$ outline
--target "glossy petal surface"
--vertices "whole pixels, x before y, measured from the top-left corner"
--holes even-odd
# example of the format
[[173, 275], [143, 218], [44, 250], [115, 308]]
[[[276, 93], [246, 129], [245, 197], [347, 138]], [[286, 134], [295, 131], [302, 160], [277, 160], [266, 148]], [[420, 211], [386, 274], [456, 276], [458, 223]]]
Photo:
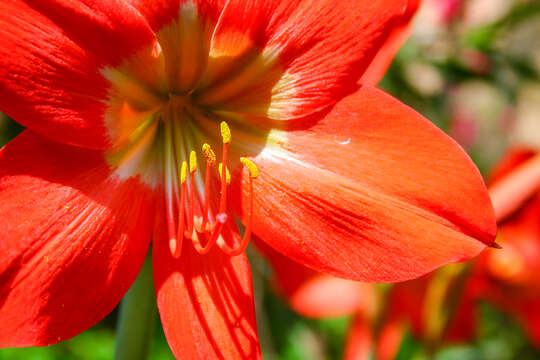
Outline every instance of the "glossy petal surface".
[[340, 102], [325, 118], [313, 126], [291, 132], [271, 131], [265, 149], [254, 158], [262, 173], [255, 186], [256, 211], [254, 215], [254, 232], [278, 251], [314, 269], [341, 277], [364, 281], [398, 281], [417, 277], [443, 264], [465, 260], [474, 256], [494, 240], [496, 228], [492, 207], [482, 179], [473, 163], [457, 144], [416, 112], [376, 89], [363, 87], [360, 91]]
[[360, 79], [360, 83], [366, 85], [376, 86], [381, 79], [382, 79], [396, 54], [411, 34], [412, 30], [412, 25], [410, 21], [420, 5], [421, 0], [410, 0], [406, 12], [402, 19], [402, 24], [394, 27], [394, 28], [387, 38], [386, 42], [381, 47], [373, 60]]
[[[262, 116], [277, 121], [295, 120], [319, 114], [344, 96], [355, 91], [359, 79], [395, 27], [400, 27], [410, 18], [408, 1], [362, 1], [350, 0], [337, 2], [328, 0], [318, 1], [271, 1], [261, 0], [251, 1], [234, 0], [227, 2], [220, 15], [218, 24], [214, 32], [210, 49], [209, 66], [213, 69], [211, 73], [228, 68], [221, 79], [209, 83], [198, 98], [200, 102], [208, 106], [217, 106], [226, 111], [238, 110], [244, 115]], [[209, 13], [221, 13], [218, 9]], [[228, 84], [225, 92], [224, 82]]]
[[234, 257], [225, 256], [216, 245], [207, 255], [199, 255], [190, 243], [185, 240], [180, 260], [173, 258], [169, 249], [162, 226], [158, 226], [153, 255], [154, 275], [158, 306], [165, 334], [175, 357], [183, 359], [257, 359], [261, 357], [257, 336], [251, 279], [251, 275], [247, 258], [244, 254]]
[[2, 233], [0, 267], [0, 346], [31, 346], [51, 344], [71, 337], [95, 324], [113, 309], [133, 282], [142, 264], [150, 241], [152, 222], [152, 193], [135, 179], [120, 181], [111, 172], [100, 153], [52, 143], [27, 130], [0, 151], [0, 226]]
[[99, 71], [106, 65], [117, 65], [125, 58], [143, 46], [152, 44], [154, 36], [145, 19], [134, 9], [121, 0], [109, 1], [104, 0], [92, 1], [44, 0], [28, 2], [17, 0], [5, 0], [0, 5], [0, 108], [21, 124], [47, 137], [63, 143], [76, 144], [92, 148], [103, 148], [110, 145], [103, 118], [108, 84]]

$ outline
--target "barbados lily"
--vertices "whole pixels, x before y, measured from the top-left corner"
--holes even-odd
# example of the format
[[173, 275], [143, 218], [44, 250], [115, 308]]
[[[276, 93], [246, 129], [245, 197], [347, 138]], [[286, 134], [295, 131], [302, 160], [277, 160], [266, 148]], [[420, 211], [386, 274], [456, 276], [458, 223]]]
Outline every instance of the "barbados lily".
[[[469, 274], [463, 274], [467, 279], [463, 282], [461, 290], [456, 289], [447, 295], [450, 299], [460, 296], [450, 315], [445, 321], [443, 331], [439, 333], [440, 340], [453, 341], [470, 340], [476, 333], [476, 312], [478, 301], [487, 301], [516, 318], [523, 326], [535, 344], [540, 344], [540, 319], [536, 310], [540, 302], [540, 289], [538, 279], [540, 252], [540, 210], [539, 191], [540, 167], [537, 152], [531, 149], [521, 148], [513, 148], [501, 160], [493, 170], [489, 180], [489, 186], [499, 223], [499, 236], [502, 249], [487, 249], [474, 263]], [[416, 336], [423, 338], [429, 337], [429, 320], [435, 317], [435, 308], [428, 305], [435, 303], [429, 299], [436, 293], [437, 281], [443, 277], [437, 273], [433, 276], [395, 285], [390, 298], [387, 333], [393, 332], [393, 321], [400, 319], [408, 319]], [[423, 304], [422, 311], [414, 311], [414, 304]], [[461, 275], [457, 273], [457, 281]]]
[[[262, 250], [272, 266], [276, 290], [286, 299], [291, 308], [303, 316], [320, 319], [330, 317], [348, 315], [352, 316], [343, 357], [347, 360], [380, 359], [393, 359], [396, 355], [407, 331], [411, 330], [414, 336], [427, 341], [440, 341], [443, 334], [445, 340], [455, 341], [470, 339], [474, 331], [473, 300], [471, 290], [476, 289], [478, 284], [468, 281], [463, 284], [462, 264], [456, 264], [420, 278], [396, 284], [391, 287], [377, 287], [373, 284], [347, 280], [316, 272], [303, 266], [272, 250], [262, 242], [257, 241], [258, 248]], [[465, 283], [468, 290], [461, 296], [454, 296], [462, 293], [461, 288]], [[442, 318], [454, 312], [454, 316], [450, 319]], [[458, 299], [456, 303], [447, 302]]]
[[[540, 304], [540, 289], [538, 279], [540, 248], [540, 236], [539, 165], [537, 151], [529, 148], [512, 148], [497, 165], [490, 176], [490, 190], [494, 199], [495, 211], [500, 217], [499, 235], [502, 249], [489, 249], [479, 257], [469, 271], [458, 267], [448, 267], [421, 278], [394, 285], [384, 299], [374, 297], [374, 289], [363, 283], [352, 282], [323, 275], [305, 268], [272, 251], [267, 247], [261, 246], [273, 267], [278, 289], [285, 295], [292, 308], [303, 315], [319, 318], [338, 315], [354, 315], [348, 337], [345, 359], [367, 359], [374, 350], [378, 359], [394, 359], [405, 334], [409, 328], [414, 336], [427, 342], [451, 342], [470, 341], [476, 334], [477, 305], [481, 301], [487, 301], [517, 319], [524, 327], [534, 344], [540, 344], [540, 320], [537, 309]], [[373, 310], [382, 307], [384, 311], [378, 320], [373, 318]]]
[[[442, 269], [433, 275], [395, 285], [390, 293], [385, 324], [379, 336], [377, 348], [381, 351], [389, 348], [393, 349], [385, 358], [393, 358], [409, 325], [416, 337], [429, 341], [433, 333], [431, 324], [443, 308], [437, 305], [437, 292], [454, 302], [449, 309], [435, 340], [453, 342], [470, 340], [475, 336], [478, 305], [480, 301], [486, 301], [514, 317], [522, 324], [532, 340], [536, 345], [540, 344], [540, 318], [536, 310], [540, 304], [540, 290], [538, 277], [540, 254], [540, 167], [537, 152], [531, 149], [517, 147], [510, 150], [493, 169], [488, 182], [499, 224], [499, 234], [501, 249], [487, 249], [472, 265], [470, 271], [452, 274], [455, 268]], [[392, 338], [399, 339], [391, 346], [382, 346]], [[445, 274], [450, 276], [450, 282], [445, 280]], [[447, 289], [446, 294], [436, 289]], [[445, 281], [451, 286], [444, 286]]]
[[[1, 150], [0, 158], [0, 275], [0, 346], [46, 345], [69, 338], [91, 326], [112, 310], [135, 279], [152, 240], [153, 265], [158, 307], [167, 339], [175, 355], [184, 358], [259, 358], [250, 272], [244, 249], [252, 233], [281, 253], [313, 269], [344, 278], [367, 281], [397, 281], [416, 277], [446, 263], [468, 259], [493, 242], [495, 231], [493, 212], [483, 181], [472, 162], [456, 144], [419, 114], [361, 80], [380, 50], [410, 20], [412, 2], [377, 0], [364, 1], [172, 0], [44, 0], [36, 1], [6, 0], [0, 4], [0, 108], [28, 129]], [[240, 219], [246, 228], [241, 238], [235, 219]]]
[[536, 149], [521, 147], [514, 147], [508, 151], [492, 173], [490, 189], [499, 219], [502, 249], [498, 251], [488, 251], [478, 260], [476, 268], [476, 277], [483, 279], [483, 289], [480, 295], [515, 317], [521, 322], [536, 346], [540, 346], [540, 318], [536, 310], [540, 304], [540, 283], [538, 279], [540, 256], [540, 158]]
[[370, 358], [374, 342], [373, 325], [381, 304], [374, 284], [348, 280], [317, 272], [300, 264], [277, 252], [256, 237], [255, 240], [256, 245], [271, 265], [273, 274], [272, 284], [276, 293], [283, 297], [291, 308], [302, 316], [317, 319], [348, 315], [354, 315], [347, 342], [344, 358], [361, 360]]

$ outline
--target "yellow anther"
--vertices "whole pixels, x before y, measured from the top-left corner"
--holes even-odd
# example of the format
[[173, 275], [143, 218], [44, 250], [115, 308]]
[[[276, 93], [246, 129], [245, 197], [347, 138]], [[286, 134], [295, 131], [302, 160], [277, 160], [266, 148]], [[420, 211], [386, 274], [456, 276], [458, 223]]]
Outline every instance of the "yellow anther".
[[190, 173], [192, 173], [196, 171], [197, 167], [197, 157], [196, 152], [192, 150], [190, 154], [190, 158], [189, 162], [190, 168]]
[[223, 143], [230, 143], [231, 141], [231, 134], [230, 129], [228, 125], [225, 121], [222, 121], [220, 125], [221, 133], [223, 139]]
[[259, 175], [259, 171], [255, 163], [249, 159], [248, 159], [244, 157], [240, 157], [240, 160], [243, 165], [249, 170], [251, 178], [257, 178]]
[[186, 181], [187, 177], [187, 162], [185, 161], [182, 162], [181, 173], [181, 182], [183, 185]]
[[216, 156], [214, 152], [209, 144], [205, 143], [204, 145], [203, 143], [202, 150], [203, 154], [208, 162], [213, 165], [214, 164], [216, 163]]
[[[230, 185], [231, 177], [230, 173], [227, 167], [226, 169], [226, 183]], [[219, 170], [220, 180], [222, 177], [222, 163], [219, 163]]]

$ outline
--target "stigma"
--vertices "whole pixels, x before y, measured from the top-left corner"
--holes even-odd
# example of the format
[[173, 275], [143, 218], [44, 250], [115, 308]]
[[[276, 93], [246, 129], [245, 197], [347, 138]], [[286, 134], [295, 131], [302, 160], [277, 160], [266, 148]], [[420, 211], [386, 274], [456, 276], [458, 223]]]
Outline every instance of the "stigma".
[[[227, 190], [231, 180], [231, 175], [227, 166], [228, 160], [228, 149], [232, 139], [230, 128], [224, 120], [220, 125], [222, 144], [221, 162], [217, 165], [217, 157], [211, 146], [207, 143], [203, 144], [201, 150], [205, 164], [203, 173], [198, 167], [198, 158], [196, 150], [191, 150], [188, 156], [179, 163], [175, 152], [173, 135], [174, 131], [165, 128], [164, 147], [164, 176], [165, 206], [167, 233], [169, 248], [173, 257], [180, 258], [185, 241], [189, 241], [197, 252], [202, 255], [206, 254], [216, 246], [227, 255], [234, 256], [241, 254], [245, 251], [250, 239], [253, 213], [253, 181], [260, 175], [257, 166], [250, 160], [244, 157], [240, 157], [240, 164], [249, 172], [248, 187], [248, 201], [247, 216], [244, 217], [245, 225], [243, 236], [239, 234], [233, 217], [227, 213]], [[212, 173], [217, 171], [217, 187], [216, 182], [212, 182]]]

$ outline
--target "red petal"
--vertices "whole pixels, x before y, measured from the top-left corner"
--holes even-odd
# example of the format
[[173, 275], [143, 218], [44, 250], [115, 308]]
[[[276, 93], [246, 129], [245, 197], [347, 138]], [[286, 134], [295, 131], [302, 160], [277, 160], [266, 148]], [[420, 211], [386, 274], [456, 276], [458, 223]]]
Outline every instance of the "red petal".
[[324, 119], [311, 128], [288, 132], [273, 130], [268, 136], [267, 147], [254, 159], [262, 174], [255, 182], [255, 195], [256, 208], [253, 221], [253, 231], [275, 249], [297, 261], [322, 272], [361, 281], [398, 281], [417, 277], [447, 263], [466, 260], [476, 255], [494, 240], [496, 229], [493, 212], [482, 178], [472, 162], [457, 144], [423, 117], [377, 89], [365, 87], [338, 104]]
[[173, 21], [178, 20], [179, 16], [180, 6], [192, 3], [196, 4], [197, 9], [201, 16], [206, 18], [211, 23], [215, 24], [222, 10], [227, 2], [227, 0], [143, 0], [127, 0], [130, 4], [132, 6], [138, 10], [146, 19], [151, 27], [155, 32], [159, 32], [164, 26], [170, 25]]
[[347, 337], [347, 342], [344, 355], [344, 360], [362, 360], [371, 359], [371, 355], [373, 348], [373, 336], [370, 323], [361, 315], [356, 315], [353, 321]]
[[502, 220], [517, 210], [528, 199], [535, 193], [540, 190], [540, 155], [534, 151], [516, 148], [511, 150], [501, 161], [494, 170], [492, 176], [492, 182], [490, 185], [490, 194], [496, 212], [497, 220]]
[[48, 0], [32, 1], [30, 6], [27, 2], [17, 0], [5, 0], [0, 5], [0, 107], [9, 115], [22, 124], [47, 137], [63, 143], [76, 144], [93, 148], [107, 147], [109, 141], [104, 122], [105, 103], [108, 84], [99, 72], [106, 65], [116, 65], [146, 44], [152, 44], [154, 36], [145, 19], [134, 9], [121, 1], [98, 0], [90, 2], [86, 1]]
[[[451, 319], [444, 334], [445, 339], [452, 342], [469, 342], [474, 338], [477, 327], [477, 315], [476, 311], [477, 307], [477, 299], [476, 295], [475, 282], [469, 278], [467, 281], [458, 301]], [[455, 299], [455, 295], [450, 294], [449, 296], [453, 296]]]
[[536, 347], [540, 347], [540, 315], [538, 311], [540, 304], [540, 298], [537, 293], [536, 296], [520, 300], [516, 300], [506, 308], [515, 314], [524, 326], [531, 340]]
[[487, 179], [488, 184], [493, 184], [507, 176], [516, 168], [523, 163], [531, 158], [536, 155], [536, 151], [532, 149], [523, 148], [519, 147], [515, 147], [507, 151], [507, 152], [492, 169]]
[[180, 5], [181, 2], [186, 2], [186, 0], [128, 0], [131, 6], [137, 9], [147, 20], [152, 29], [157, 32], [164, 26], [170, 23], [178, 17]]
[[408, 1], [387, 1], [383, 0], [363, 1], [352, 0], [340, 1], [325, 0], [316, 2], [304, 1], [299, 4], [295, 1], [279, 2], [281, 6], [269, 32], [271, 36], [266, 48], [280, 48], [282, 64], [293, 85], [294, 96], [285, 100], [286, 103], [297, 103], [285, 112], [282, 116], [294, 118], [303, 117], [322, 110], [356, 90], [356, 82], [368, 67], [385, 41], [395, 28], [401, 26], [411, 16], [407, 13]]
[[[219, 66], [230, 62], [231, 57], [237, 59], [236, 65], [251, 64], [242, 68], [233, 68], [235, 73], [241, 73], [246, 76], [234, 78], [234, 91], [222, 91], [206, 90], [200, 99], [203, 103], [220, 104], [220, 108], [243, 112], [256, 111], [275, 120], [287, 120], [303, 118], [326, 109], [344, 96], [356, 91], [358, 81], [390, 34], [410, 18], [409, 2], [405, 0], [388, 2], [383, 0], [361, 1], [356, 0], [336, 1], [331, 0], [309, 1], [258, 0], [252, 1], [230, 0], [221, 15], [212, 46], [217, 46], [223, 55], [215, 59]], [[251, 81], [245, 81], [245, 88], [238, 85], [249, 77]], [[275, 54], [278, 58], [277, 64], [273, 62]]]
[[26, 130], [0, 151], [0, 227], [3, 231], [0, 246], [0, 346], [31, 346], [51, 344], [72, 337], [99, 321], [113, 309], [135, 279], [144, 259], [151, 235], [152, 221], [152, 193], [135, 179], [121, 181], [114, 176], [100, 153], [53, 143]]
[[216, 245], [207, 255], [199, 255], [188, 241], [185, 240], [180, 259], [173, 259], [164, 232], [164, 224], [158, 224], [154, 245], [153, 261], [154, 265], [154, 275], [158, 306], [165, 334], [172, 350], [177, 358], [196, 359], [257, 359], [261, 358], [257, 335], [250, 268], [246, 256], [227, 257]]
[[386, 323], [382, 325], [380, 332], [378, 336], [376, 347], [376, 355], [377, 359], [382, 360], [394, 360], [398, 352], [401, 344], [406, 334], [408, 327], [404, 322], [400, 321], [391, 321]]
[[374, 300], [373, 286], [370, 284], [337, 278], [317, 272], [298, 263], [277, 252], [260, 240], [253, 239], [268, 261], [271, 263], [278, 289], [286, 297], [292, 309], [304, 316], [318, 318], [340, 316], [352, 314], [358, 311], [368, 311]]
[[379, 50], [369, 66], [361, 77], [360, 82], [362, 84], [375, 86], [384, 76], [394, 57], [401, 47], [409, 37], [412, 31], [411, 19], [420, 5], [420, 0], [410, 0], [405, 15], [402, 20], [403, 21], [401, 25], [395, 27]]
[[537, 193], [534, 197], [527, 202], [516, 212], [511, 216], [499, 223], [500, 242], [504, 249], [493, 249], [484, 253], [481, 257], [483, 261], [479, 265], [492, 277], [499, 279], [500, 281], [527, 288], [531, 288], [540, 289], [540, 283], [538, 275], [540, 272], [540, 193]]
[[[430, 275], [417, 279], [397, 284], [392, 287], [388, 296], [386, 314], [387, 325], [391, 328], [397, 326], [397, 324], [406, 325], [410, 327], [415, 336], [422, 337], [423, 333], [423, 313], [425, 306], [425, 296], [429, 283]], [[397, 330], [388, 330], [392, 332]]]
[[[433, 285], [433, 281], [440, 281], [431, 274], [421, 278], [397, 284], [391, 289], [388, 299], [386, 310], [386, 323], [383, 327], [388, 327], [389, 342], [395, 342], [395, 335], [390, 335], [397, 331], [401, 332], [398, 338], [402, 338], [404, 327], [410, 327], [414, 335], [419, 339], [424, 339], [430, 335], [426, 333], [433, 319], [440, 319], [441, 314], [435, 312], [448, 311], [447, 305], [456, 307], [443, 335], [445, 340], [454, 341], [468, 341], [473, 337], [476, 326], [474, 312], [476, 291], [475, 282], [468, 281], [463, 290], [458, 293], [447, 292], [434, 294], [437, 296], [444, 296], [443, 302], [447, 304], [441, 308], [433, 307], [433, 303], [428, 297], [428, 292]], [[436, 283], [435, 288], [442, 289]], [[386, 358], [393, 358], [389, 354]], [[454, 288], [448, 286], [447, 290]], [[394, 345], [399, 346], [399, 342]]]
[[523, 148], [512, 148], [501, 160], [492, 172], [490, 179], [492, 184], [491, 189], [498, 212], [502, 219], [499, 224], [501, 242], [503, 245], [503, 249], [485, 252], [478, 263], [477, 269], [485, 276], [496, 279], [501, 282], [515, 286], [530, 289], [539, 289], [538, 274], [540, 267], [540, 186], [535, 185], [538, 169], [538, 157], [535, 151]]

